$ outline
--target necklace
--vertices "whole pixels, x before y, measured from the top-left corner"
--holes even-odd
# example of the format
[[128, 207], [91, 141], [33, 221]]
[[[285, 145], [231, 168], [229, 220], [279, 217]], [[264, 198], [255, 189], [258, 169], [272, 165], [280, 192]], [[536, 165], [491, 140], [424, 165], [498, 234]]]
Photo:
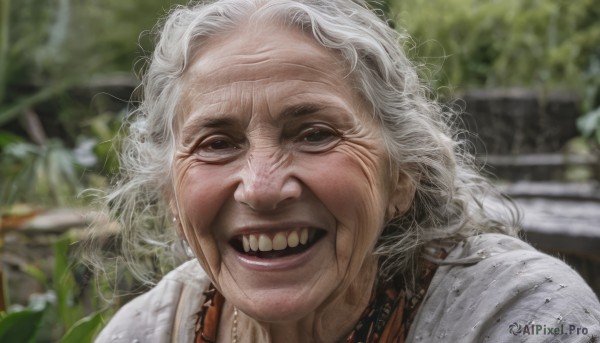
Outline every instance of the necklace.
[[232, 338], [232, 343], [236, 343], [238, 342], [237, 329], [238, 311], [236, 307], [234, 307], [233, 322], [232, 330], [231, 334]]

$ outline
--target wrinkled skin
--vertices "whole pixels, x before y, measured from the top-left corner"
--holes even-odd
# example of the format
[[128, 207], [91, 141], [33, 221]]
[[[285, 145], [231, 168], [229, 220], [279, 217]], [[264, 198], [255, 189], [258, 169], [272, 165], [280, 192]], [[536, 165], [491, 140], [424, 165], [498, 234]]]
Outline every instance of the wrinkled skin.
[[[331, 342], [341, 339], [350, 331], [368, 302], [375, 282], [377, 263], [371, 252], [384, 224], [385, 213], [398, 205], [394, 195], [402, 180], [390, 165], [385, 154], [380, 130], [352, 85], [347, 67], [339, 57], [300, 32], [267, 24], [267, 28], [243, 27], [235, 32], [209, 40], [194, 56], [184, 76], [183, 93], [175, 129], [177, 133], [177, 153], [175, 157], [172, 208], [180, 224], [180, 230], [215, 285], [226, 298], [218, 335], [219, 342], [231, 342], [233, 306], [239, 309], [239, 341]], [[266, 259], [265, 263], [248, 263], [230, 244], [233, 238], [247, 232], [288, 230], [300, 226], [318, 228], [324, 235], [294, 264], [278, 264], [277, 259]]]

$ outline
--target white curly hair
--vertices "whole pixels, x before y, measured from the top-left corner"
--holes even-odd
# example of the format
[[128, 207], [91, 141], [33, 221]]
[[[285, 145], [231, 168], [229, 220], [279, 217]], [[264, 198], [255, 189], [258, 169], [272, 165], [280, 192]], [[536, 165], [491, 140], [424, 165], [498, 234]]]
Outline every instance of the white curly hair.
[[[146, 260], [166, 259], [166, 269], [177, 263], [168, 244], [179, 242], [166, 201], [172, 191], [172, 163], [175, 150], [174, 120], [178, 111], [182, 80], [192, 55], [201, 49], [210, 38], [230, 32], [243, 25], [275, 21], [304, 32], [325, 48], [336, 51], [347, 64], [356, 88], [372, 110], [372, 114], [382, 128], [386, 148], [390, 158], [410, 179], [416, 190], [412, 204], [408, 211], [388, 221], [374, 251], [379, 258], [379, 280], [401, 279], [405, 281], [413, 278], [428, 250], [426, 246], [439, 242], [456, 242], [466, 237], [486, 232], [498, 232], [513, 235], [517, 233], [518, 215], [509, 202], [486, 201], [501, 198], [475, 166], [473, 155], [466, 150], [466, 142], [457, 138], [461, 132], [454, 126], [458, 114], [433, 100], [428, 89], [420, 79], [415, 66], [406, 56], [402, 47], [410, 37], [393, 29], [362, 0], [220, 0], [175, 7], [157, 27], [157, 42], [142, 81], [143, 98], [140, 104], [130, 115], [125, 125], [126, 133], [120, 152], [121, 172], [119, 180], [105, 198], [110, 217], [120, 225], [120, 249], [128, 264], [141, 279], [150, 280]], [[499, 206], [507, 211], [497, 211]]]

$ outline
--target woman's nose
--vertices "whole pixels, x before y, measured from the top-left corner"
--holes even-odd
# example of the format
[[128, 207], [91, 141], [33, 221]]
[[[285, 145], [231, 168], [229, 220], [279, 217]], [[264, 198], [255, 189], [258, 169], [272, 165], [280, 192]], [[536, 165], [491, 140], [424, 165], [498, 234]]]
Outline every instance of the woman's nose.
[[235, 200], [246, 205], [256, 211], [270, 211], [275, 210], [300, 197], [302, 191], [302, 187], [299, 180], [290, 174], [289, 167], [276, 164], [271, 161], [267, 160], [256, 163], [249, 163], [242, 172], [241, 180], [235, 191], [234, 196]]

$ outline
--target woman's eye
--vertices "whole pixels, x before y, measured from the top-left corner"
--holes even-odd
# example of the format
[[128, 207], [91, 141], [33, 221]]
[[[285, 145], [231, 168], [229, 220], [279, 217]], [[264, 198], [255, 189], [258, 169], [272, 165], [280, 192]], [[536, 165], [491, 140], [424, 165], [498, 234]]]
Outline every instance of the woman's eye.
[[340, 136], [333, 129], [323, 128], [313, 128], [303, 131], [300, 137], [299, 141], [302, 150], [309, 152], [321, 152], [326, 151], [333, 147], [340, 140]]
[[308, 133], [304, 136], [303, 140], [310, 143], [315, 143], [322, 142], [324, 141], [332, 138], [332, 133], [328, 131], [317, 129]]
[[232, 143], [225, 140], [216, 140], [209, 144], [208, 147], [213, 150], [222, 150], [231, 148], [235, 148], [232, 144]]
[[228, 137], [215, 137], [206, 139], [197, 146], [195, 153], [199, 158], [207, 162], [225, 162], [237, 155], [240, 150], [239, 145], [235, 141]]

